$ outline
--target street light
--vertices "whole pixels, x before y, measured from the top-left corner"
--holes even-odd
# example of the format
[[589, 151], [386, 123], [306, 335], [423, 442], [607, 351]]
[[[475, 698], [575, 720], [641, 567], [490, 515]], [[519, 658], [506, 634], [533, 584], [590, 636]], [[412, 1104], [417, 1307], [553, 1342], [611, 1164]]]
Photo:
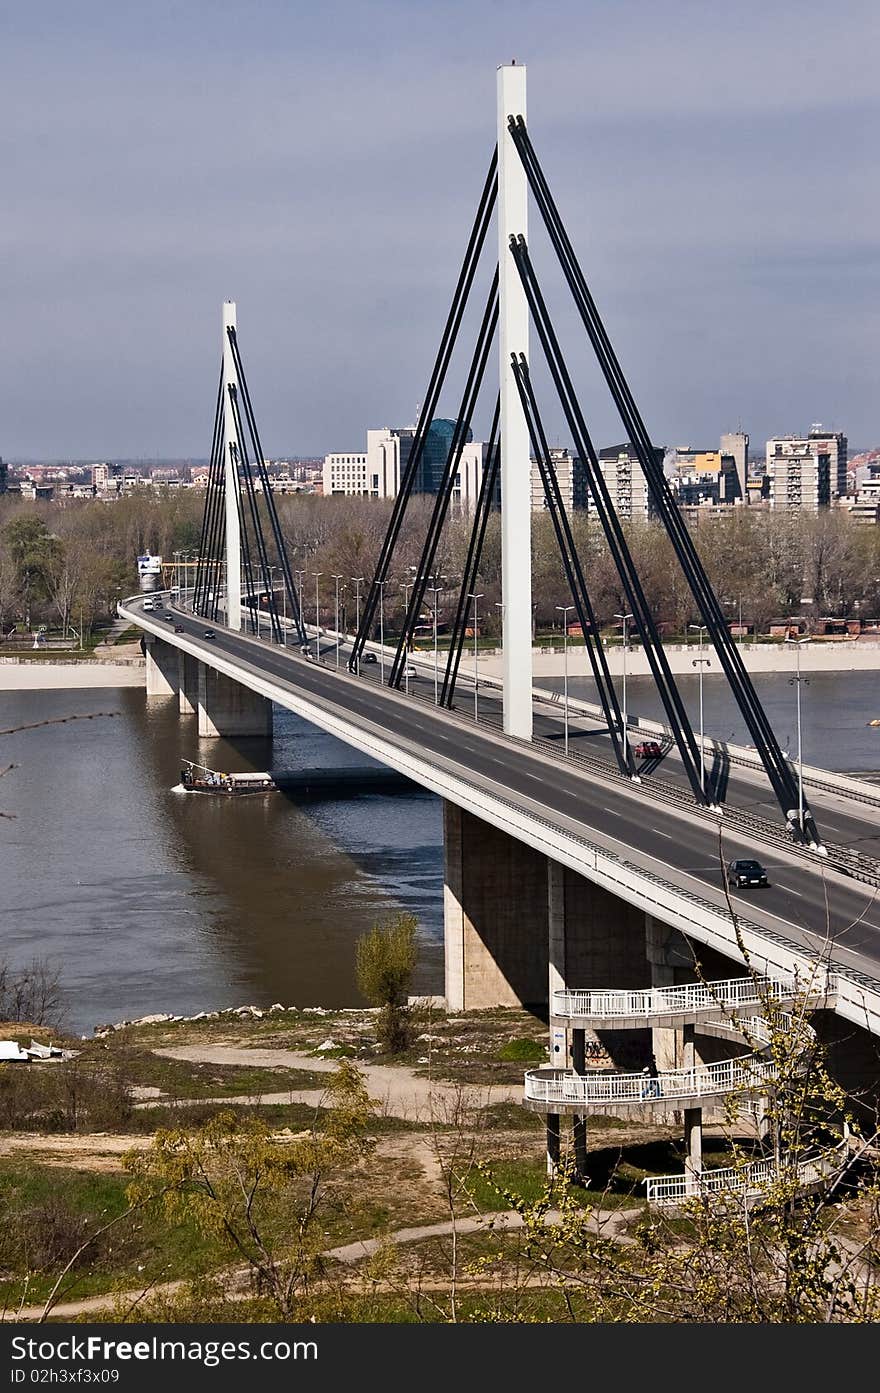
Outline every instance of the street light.
[[628, 630], [628, 621], [635, 616], [629, 612], [615, 613], [614, 617], [622, 621], [623, 637], [622, 701], [622, 742], [625, 748], [628, 743], [627, 702], [627, 692], [626, 688], [627, 672]]
[[555, 606], [556, 610], [563, 612], [564, 638], [564, 750], [566, 757], [569, 752], [569, 710], [567, 649], [568, 643], [568, 624], [567, 613], [576, 608], [573, 604], [564, 606]]
[[738, 621], [738, 633], [739, 643], [742, 644], [744, 635], [743, 634], [742, 607], [742, 596], [740, 595], [737, 600], [731, 599], [723, 600], [722, 603], [726, 605], [734, 605], [738, 603], [739, 620]]
[[705, 797], [704, 725], [703, 686], [703, 668], [710, 666], [710, 658], [702, 656], [703, 636], [707, 626], [690, 624], [687, 628], [699, 631], [699, 640], [700, 656], [692, 661], [692, 665], [698, 668], [699, 676], [699, 711], [700, 733], [700, 782], [701, 792]]
[[801, 677], [800, 647], [810, 640], [808, 636], [801, 639], [793, 639], [787, 636], [784, 642], [796, 646], [796, 676], [789, 679], [789, 683], [796, 686], [797, 737], [798, 757], [798, 824], [803, 838], [804, 828], [803, 769], [802, 746], [801, 698], [801, 683], [809, 684], [809, 678]]
[[439, 677], [438, 654], [438, 597], [444, 587], [436, 585], [438, 577], [434, 577], [435, 584], [427, 589], [433, 596], [433, 637], [434, 659], [434, 695], [435, 705], [438, 705], [438, 681]]
[[474, 711], [475, 723], [479, 720], [478, 709], [478, 624], [477, 603], [479, 599], [483, 597], [483, 592], [475, 593], [469, 592], [467, 598], [473, 601], [473, 624], [474, 646]]
[[385, 652], [384, 637], [384, 587], [390, 582], [387, 578], [384, 580], [374, 582], [380, 589], [379, 605], [380, 615], [380, 681], [384, 685]]
[[[404, 632], [406, 628], [406, 621], [408, 610], [408, 593], [415, 583], [412, 579], [410, 582], [401, 583], [400, 586], [404, 593]], [[405, 691], [408, 696], [409, 693], [409, 673], [408, 644], [404, 644], [404, 665]], [[410, 567], [411, 570], [415, 568]]]
[[360, 585], [363, 583], [364, 577], [352, 577], [351, 579], [356, 588], [356, 620], [355, 633], [358, 634], [360, 630]]
[[315, 616], [316, 638], [316, 657], [319, 662], [320, 659], [320, 627], [319, 604], [319, 587], [318, 582], [323, 573], [313, 573], [315, 581]]
[[339, 671], [339, 666], [340, 648], [341, 644], [339, 628], [339, 583], [342, 578], [341, 574], [332, 573], [332, 577], [335, 581], [335, 622], [336, 644], [336, 670]]

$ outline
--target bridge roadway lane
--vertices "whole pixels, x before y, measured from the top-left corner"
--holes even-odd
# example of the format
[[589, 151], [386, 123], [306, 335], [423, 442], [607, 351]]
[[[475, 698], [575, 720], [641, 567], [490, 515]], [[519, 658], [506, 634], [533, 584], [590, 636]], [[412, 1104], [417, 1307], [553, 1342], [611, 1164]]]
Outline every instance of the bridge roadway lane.
[[[842, 795], [830, 794], [822, 790], [807, 788], [807, 797], [822, 835], [827, 841], [880, 859], [880, 810], [870, 804], [860, 805]], [[725, 804], [754, 813], [781, 828], [782, 820], [779, 806], [764, 772], [730, 764], [723, 777]], [[616, 764], [606, 728], [588, 715], [571, 712], [569, 723], [570, 749], [603, 758], [611, 772], [616, 772]], [[690, 787], [676, 748], [672, 746], [659, 761], [641, 761], [637, 771], [648, 788], [653, 776], [690, 796]], [[560, 706], [536, 698], [534, 716], [535, 734], [562, 746], [564, 738], [564, 717]], [[480, 710], [500, 721], [501, 701], [494, 688], [480, 688]], [[465, 716], [472, 710], [473, 696], [472, 678], [462, 672], [459, 683], [458, 707]], [[410, 680], [410, 687], [433, 700], [433, 673]], [[651, 736], [630, 731], [631, 745]], [[376, 678], [376, 668], [371, 664], [363, 674]], [[713, 761], [707, 757], [707, 774], [711, 776]]]
[[[480, 790], [494, 783], [502, 796], [567, 831], [574, 830], [594, 842], [702, 896], [723, 909], [726, 905], [719, 864], [717, 831], [682, 808], [652, 802], [644, 786], [602, 780], [577, 765], [566, 766], [498, 734], [384, 688], [305, 659], [296, 650], [282, 649], [215, 627], [216, 639], [203, 640], [205, 622], [177, 612], [174, 619], [206, 654], [219, 651], [289, 686], [339, 716], [361, 718], [387, 740], [401, 739]], [[821, 948], [829, 933], [835, 938], [834, 959], [880, 979], [880, 892], [810, 862], [775, 849], [770, 860], [763, 846], [737, 834], [735, 843], [728, 834], [724, 849], [725, 860], [742, 853], [758, 855], [771, 873], [770, 889], [747, 896], [735, 896], [735, 905], [745, 917], [799, 943]]]

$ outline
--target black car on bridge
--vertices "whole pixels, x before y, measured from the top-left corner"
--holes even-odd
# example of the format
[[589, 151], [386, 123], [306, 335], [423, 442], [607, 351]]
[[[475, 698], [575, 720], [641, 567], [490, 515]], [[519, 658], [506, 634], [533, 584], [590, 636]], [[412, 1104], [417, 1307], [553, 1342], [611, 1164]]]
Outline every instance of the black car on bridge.
[[727, 884], [732, 888], [766, 887], [769, 883], [767, 874], [761, 863], [754, 859], [735, 859], [730, 862], [727, 868]]

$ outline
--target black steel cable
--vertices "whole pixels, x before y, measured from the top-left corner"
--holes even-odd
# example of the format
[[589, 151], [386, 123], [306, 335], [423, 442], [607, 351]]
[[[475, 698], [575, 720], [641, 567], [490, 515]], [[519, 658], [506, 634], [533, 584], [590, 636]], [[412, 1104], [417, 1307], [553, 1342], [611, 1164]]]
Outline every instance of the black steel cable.
[[269, 519], [282, 572], [282, 577], [290, 607], [291, 616], [300, 644], [306, 644], [307, 637], [302, 614], [302, 602], [295, 584], [273, 495], [242, 362], [235, 328], [230, 326], [228, 333], [238, 376], [242, 399], [254, 450], [258, 470], [263, 487]]
[[689, 719], [674, 681], [641, 582], [613, 504], [566, 365], [524, 240], [521, 236], [511, 239], [511, 248], [550, 371], [572, 434], [576, 451], [585, 464], [593, 497], [607, 543], [635, 621], [695, 797], [701, 803], [706, 801], [701, 760]]
[[474, 278], [497, 194], [497, 148], [493, 152], [464, 259], [420, 414], [407, 463], [403, 470], [390, 521], [382, 546], [373, 579], [365, 597], [360, 626], [352, 647], [349, 665], [351, 671], [358, 671], [362, 651], [372, 629], [382, 587], [386, 580], [421, 460], [428, 429], [433, 418]]
[[489, 517], [496, 494], [500, 460], [499, 432], [500, 414], [500, 396], [496, 401], [487, 449], [486, 461], [456, 608], [456, 614], [450, 634], [450, 643], [439, 705], [452, 708], [458, 672], [461, 660], [470, 605], [470, 596], [475, 588]]
[[198, 551], [198, 561], [193, 596], [193, 608], [196, 613], [200, 612], [199, 607], [204, 578], [203, 561], [206, 556], [206, 545], [209, 533], [209, 525], [213, 502], [211, 481], [215, 472], [221, 426], [223, 400], [222, 396], [223, 382], [223, 371], [221, 363], [209, 461], [208, 479]]
[[[235, 384], [230, 384], [229, 391], [238, 439], [240, 462], [239, 480], [244, 480], [259, 563], [262, 583], [259, 591], [266, 593], [273, 639], [280, 643], [282, 631], [278, 620], [264, 535], [258, 509], [256, 492], [245, 440], [238, 400], [238, 393]], [[253, 616], [257, 634], [259, 634], [259, 606], [257, 605]]]
[[[704, 570], [695, 545], [656, 457], [648, 433], [613, 349], [536, 156], [522, 118], [511, 118], [510, 130], [561, 265], [607, 383], [645, 475], [654, 505], [663, 521], [725, 674], [755, 743], [784, 815], [798, 838], [802, 832], [796, 821], [798, 790], [794, 773], [782, 750], [729, 631], [726, 617]], [[804, 833], [813, 841], [820, 840], [813, 816], [806, 803], [804, 807]]]
[[480, 326], [472, 359], [468, 371], [454, 430], [409, 598], [402, 631], [392, 665], [388, 686], [400, 687], [410, 642], [423, 602], [428, 580], [433, 571], [444, 524], [447, 516], [453, 490], [483, 379], [498, 320], [498, 271], [496, 266]]
[[553, 467], [549, 447], [533, 389], [525, 355], [511, 355], [512, 366], [532, 446], [538, 465], [547, 504], [569, 587], [580, 624], [588, 657], [617, 763], [622, 773], [634, 776], [635, 770], [621, 711], [601, 640], [597, 623], [556, 473]]

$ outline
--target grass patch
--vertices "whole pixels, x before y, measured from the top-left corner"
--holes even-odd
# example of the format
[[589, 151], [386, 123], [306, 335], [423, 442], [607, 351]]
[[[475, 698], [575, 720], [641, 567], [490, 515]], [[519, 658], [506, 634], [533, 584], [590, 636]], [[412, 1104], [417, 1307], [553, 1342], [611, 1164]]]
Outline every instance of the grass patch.
[[[149, 1050], [121, 1045], [109, 1048], [113, 1058], [129, 1084], [161, 1088], [171, 1098], [219, 1098], [244, 1095], [258, 1096], [288, 1090], [323, 1089], [327, 1086], [328, 1074], [314, 1071], [275, 1067], [243, 1065], [221, 1065], [181, 1060], [158, 1055]], [[108, 1050], [104, 1046], [84, 1053], [84, 1058], [107, 1058]]]
[[[125, 1192], [129, 1179], [123, 1172], [111, 1173], [45, 1167], [18, 1160], [0, 1164], [0, 1203], [4, 1217], [0, 1238], [0, 1262], [3, 1270], [0, 1297], [12, 1310], [23, 1297], [29, 1305], [46, 1299], [59, 1273], [81, 1242], [110, 1219], [123, 1214], [127, 1206]], [[161, 1215], [144, 1210], [121, 1220], [87, 1247], [63, 1286], [71, 1299], [106, 1293], [127, 1285], [136, 1287], [177, 1277], [194, 1277], [218, 1264], [223, 1255], [219, 1246], [186, 1223], [170, 1228]]]
[[546, 1046], [542, 1043], [526, 1037], [519, 1037], [507, 1041], [496, 1051], [495, 1058], [502, 1062], [513, 1061], [532, 1062], [540, 1062], [545, 1060], [547, 1056]]

